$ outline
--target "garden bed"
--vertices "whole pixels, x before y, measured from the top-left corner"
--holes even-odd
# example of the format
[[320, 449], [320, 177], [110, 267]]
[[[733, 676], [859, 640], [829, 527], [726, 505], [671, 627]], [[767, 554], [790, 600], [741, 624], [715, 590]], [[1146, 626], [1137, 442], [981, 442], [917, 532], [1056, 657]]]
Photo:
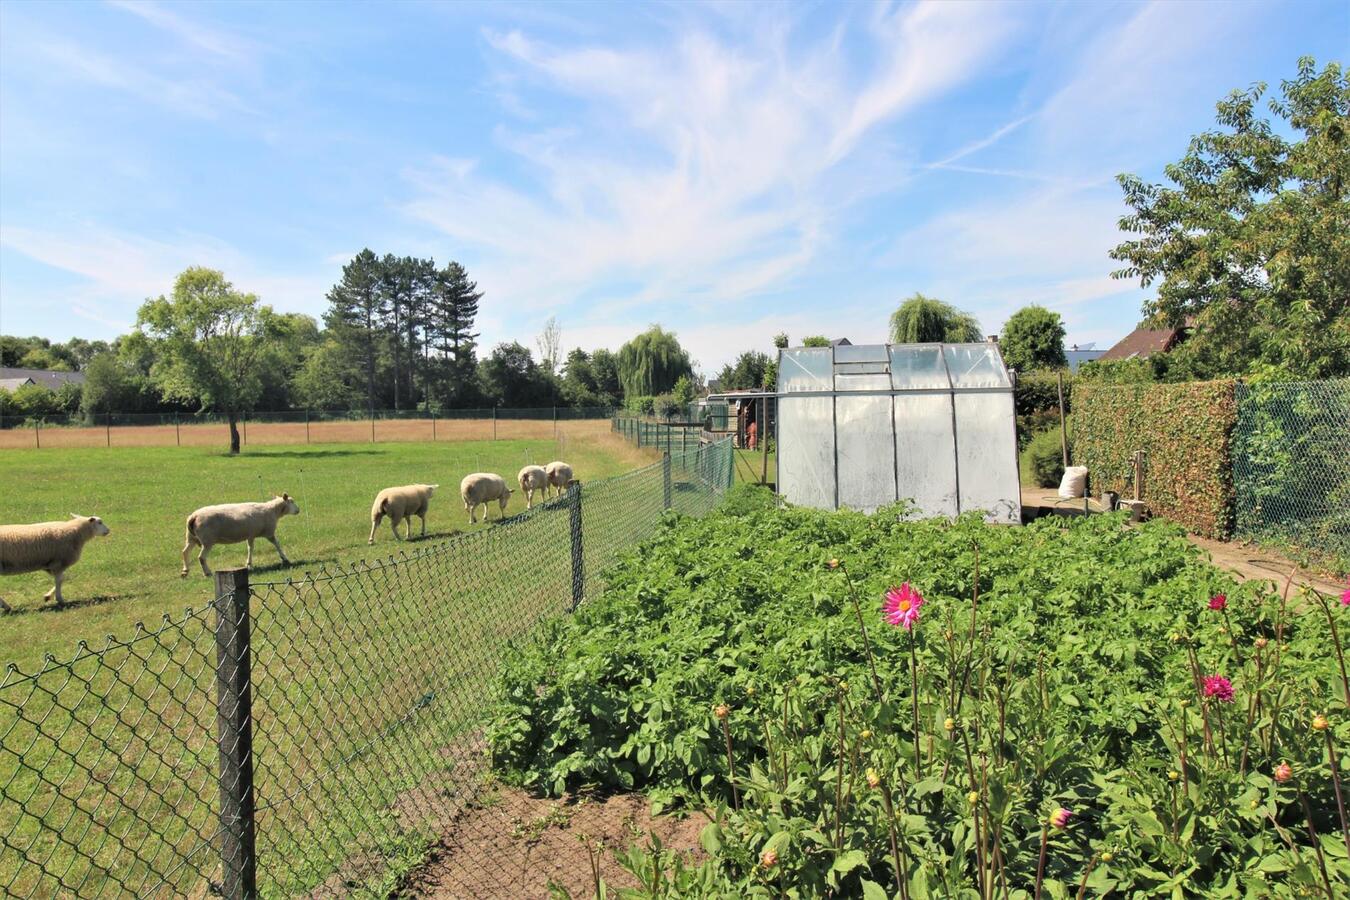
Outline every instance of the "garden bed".
[[[498, 710], [487, 734], [498, 778], [557, 797], [583, 786], [642, 791], [655, 808], [711, 809], [717, 819], [700, 833], [709, 858], [696, 868], [656, 851], [628, 856], [630, 866], [665, 873], [674, 896], [1019, 896], [1343, 896], [1350, 887], [1350, 834], [1338, 804], [1349, 726], [1335, 627], [1350, 624], [1337, 597], [1282, 597], [1265, 582], [1242, 582], [1207, 563], [1178, 527], [1162, 520], [1127, 529], [1121, 516], [1042, 520], [1024, 528], [990, 528], [977, 519], [911, 522], [897, 506], [870, 516], [773, 507], [742, 491], [705, 520], [681, 520], [610, 572], [608, 591], [507, 663]], [[881, 608], [892, 588], [889, 620]]]

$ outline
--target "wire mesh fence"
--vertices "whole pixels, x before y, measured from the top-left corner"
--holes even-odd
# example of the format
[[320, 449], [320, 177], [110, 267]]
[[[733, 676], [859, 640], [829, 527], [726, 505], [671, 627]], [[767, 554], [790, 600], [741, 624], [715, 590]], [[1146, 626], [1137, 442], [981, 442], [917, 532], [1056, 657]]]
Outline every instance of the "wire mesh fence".
[[676, 422], [655, 421], [635, 416], [614, 416], [611, 423], [611, 428], [639, 447], [651, 448], [670, 453], [685, 453], [697, 448], [705, 439], [703, 423], [694, 421]]
[[1233, 436], [1233, 466], [1237, 536], [1268, 544], [1286, 547], [1343, 571], [1350, 567], [1350, 454], [1346, 448], [1346, 436], [1350, 431], [1350, 380], [1237, 385], [1237, 421]]
[[[572, 423], [609, 419], [612, 412], [608, 407], [553, 407], [519, 409], [495, 408], [352, 411], [300, 410], [248, 413], [237, 422], [243, 445], [262, 445], [351, 442], [552, 439]], [[217, 445], [229, 441], [229, 419], [216, 413], [109, 413], [27, 416], [0, 415], [0, 449], [88, 447]]]
[[[668, 509], [696, 516], [711, 509], [731, 479], [731, 445], [726, 440], [670, 455], [654, 465], [611, 479], [573, 486], [565, 493], [495, 526], [385, 559], [312, 572], [282, 581], [250, 583], [246, 569], [217, 573], [217, 598], [129, 637], [81, 645], [68, 661], [48, 660], [34, 673], [8, 666], [0, 684], [0, 894], [17, 897], [336, 896], [372, 891], [454, 824], [479, 795], [487, 774], [481, 727], [494, 702], [494, 676], [503, 657], [547, 620], [567, 613], [599, 588], [605, 567], [653, 533]], [[442, 871], [466, 896], [511, 895], [512, 871], [484, 858], [452, 858]]]

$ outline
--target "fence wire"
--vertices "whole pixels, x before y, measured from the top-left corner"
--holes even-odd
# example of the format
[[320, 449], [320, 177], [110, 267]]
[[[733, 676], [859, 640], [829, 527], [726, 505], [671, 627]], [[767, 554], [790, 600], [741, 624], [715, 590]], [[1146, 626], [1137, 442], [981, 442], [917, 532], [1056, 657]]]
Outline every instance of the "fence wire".
[[1350, 431], [1350, 380], [1261, 384], [1240, 383], [1237, 387], [1238, 418], [1233, 437], [1233, 460], [1237, 535], [1258, 542], [1285, 547], [1337, 568], [1350, 568], [1350, 454], [1346, 448], [1346, 436]]
[[731, 443], [723, 439], [615, 478], [588, 483], [494, 526], [380, 560], [304, 573], [283, 581], [254, 583], [122, 639], [84, 645], [66, 662], [50, 658], [32, 674], [8, 666], [0, 683], [0, 895], [20, 897], [245, 896], [254, 882], [240, 879], [250, 869], [260, 895], [344, 896], [374, 890], [397, 862], [415, 857], [440, 835], [454, 834], [439, 870], [461, 896], [512, 896], [520, 871], [452, 848], [488, 845], [463, 829], [505, 827], [482, 815], [467, 819], [488, 777], [481, 726], [495, 699], [495, 675], [506, 652], [601, 588], [604, 569], [655, 531], [667, 509], [698, 516], [714, 505], [731, 479]]

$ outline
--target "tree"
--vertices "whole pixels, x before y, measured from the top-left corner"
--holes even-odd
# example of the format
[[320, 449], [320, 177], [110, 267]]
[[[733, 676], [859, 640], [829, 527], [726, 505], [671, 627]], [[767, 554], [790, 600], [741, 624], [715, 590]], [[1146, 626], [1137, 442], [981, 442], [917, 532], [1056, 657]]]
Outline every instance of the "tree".
[[278, 320], [269, 306], [260, 305], [256, 295], [238, 293], [219, 271], [192, 266], [177, 277], [171, 300], [162, 296], [145, 302], [139, 310], [137, 325], [154, 339], [157, 359], [152, 373], [166, 396], [198, 402], [205, 409], [217, 410], [226, 416], [230, 429], [230, 453], [238, 453], [240, 445], [238, 422], [241, 415], [251, 409], [262, 388], [258, 365], [276, 334]]
[[343, 267], [341, 281], [330, 289], [327, 298], [331, 307], [325, 315], [325, 322], [337, 339], [363, 362], [366, 376], [367, 409], [372, 412], [376, 407], [376, 370], [379, 347], [380, 326], [387, 309], [386, 297], [382, 287], [383, 276], [380, 261], [368, 247], [359, 253]]
[[773, 346], [778, 349], [784, 349], [790, 346], [790, 339], [786, 332], [778, 332], [773, 338]]
[[1016, 311], [1005, 323], [1000, 340], [1000, 346], [1005, 363], [1010, 367], [1022, 372], [1038, 369], [1058, 369], [1067, 367], [1067, 357], [1064, 349], [1065, 329], [1060, 315], [1038, 305], [1029, 305]]
[[355, 386], [360, 382], [360, 374], [353, 359], [341, 343], [331, 337], [307, 349], [304, 360], [293, 381], [293, 390], [296, 398], [307, 407], [329, 410], [349, 410], [360, 406], [363, 392]]
[[696, 389], [690, 377], [682, 375], [676, 382], [672, 389], [671, 393], [676, 403], [678, 403], [681, 411], [687, 410], [696, 398]]
[[741, 353], [733, 364], [724, 364], [717, 377], [721, 391], [735, 390], [758, 389], [765, 385], [767, 373], [773, 363], [767, 355], [761, 352], [752, 350]]
[[605, 405], [619, 406], [623, 403], [624, 393], [619, 373], [617, 354], [607, 349], [601, 348], [591, 353], [591, 367], [595, 381], [597, 395]]
[[681, 347], [675, 335], [655, 324], [623, 345], [618, 352], [618, 372], [625, 396], [654, 395], [668, 392], [681, 375], [692, 375], [692, 366], [687, 352]]
[[87, 416], [117, 411], [129, 411], [139, 408], [140, 387], [136, 374], [116, 353], [104, 352], [92, 358], [85, 368], [85, 382], [82, 397], [82, 408]]
[[803, 339], [802, 346], [809, 348], [820, 348], [829, 347], [831, 344], [829, 339], [821, 335], [808, 336]]
[[919, 343], [942, 342], [957, 343], [982, 341], [983, 337], [978, 323], [973, 316], [939, 300], [926, 296], [921, 293], [915, 293], [898, 307], [890, 319], [891, 341], [895, 343]]
[[551, 379], [535, 362], [529, 349], [516, 342], [497, 344], [490, 355], [477, 367], [483, 395], [495, 405], [520, 408], [547, 406], [552, 392]]
[[1121, 229], [1139, 236], [1121, 243], [1110, 254], [1124, 264], [1112, 277], [1138, 279], [1145, 288], [1157, 282], [1157, 296], [1145, 304], [1144, 313], [1163, 325], [1193, 327], [1188, 339], [1174, 354], [1200, 376], [1236, 375], [1274, 366], [1294, 378], [1319, 378], [1350, 374], [1350, 122], [1350, 75], [1334, 62], [1318, 72], [1312, 58], [1302, 58], [1295, 78], [1281, 84], [1281, 98], [1269, 101], [1268, 109], [1283, 121], [1277, 130], [1257, 109], [1265, 84], [1234, 92], [1216, 106], [1220, 128], [1193, 137], [1184, 158], [1164, 169], [1171, 187], [1147, 183], [1134, 174], [1118, 178], [1131, 212], [1120, 219]]
[[542, 331], [535, 341], [540, 352], [540, 365], [550, 374], [556, 374], [561, 350], [561, 329], [557, 322], [556, 317], [550, 316], [546, 321]]
[[482, 293], [459, 263], [451, 261], [437, 273], [427, 302], [426, 343], [439, 352], [437, 399], [443, 405], [456, 406], [473, 393], [477, 333], [472, 331]]

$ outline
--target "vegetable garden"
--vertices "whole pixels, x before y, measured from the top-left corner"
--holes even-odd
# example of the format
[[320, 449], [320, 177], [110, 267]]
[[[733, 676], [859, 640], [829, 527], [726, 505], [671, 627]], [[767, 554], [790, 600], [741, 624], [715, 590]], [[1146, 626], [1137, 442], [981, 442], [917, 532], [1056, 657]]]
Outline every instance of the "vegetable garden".
[[657, 809], [707, 815], [701, 860], [652, 845], [620, 855], [646, 896], [885, 897], [1337, 897], [1350, 893], [1350, 847], [1341, 780], [1350, 735], [1340, 634], [1350, 599], [1288, 593], [1288, 586], [1236, 581], [1204, 560], [1177, 526], [1161, 521], [1128, 528], [1120, 516], [1040, 520], [1024, 528], [988, 526], [978, 519], [908, 521], [901, 505], [871, 515], [774, 507], [768, 497], [744, 487], [704, 520], [670, 520], [660, 534], [611, 570], [606, 593], [571, 617], [547, 624], [539, 639], [508, 660], [488, 739], [502, 780], [552, 795], [597, 790], [642, 790]]

